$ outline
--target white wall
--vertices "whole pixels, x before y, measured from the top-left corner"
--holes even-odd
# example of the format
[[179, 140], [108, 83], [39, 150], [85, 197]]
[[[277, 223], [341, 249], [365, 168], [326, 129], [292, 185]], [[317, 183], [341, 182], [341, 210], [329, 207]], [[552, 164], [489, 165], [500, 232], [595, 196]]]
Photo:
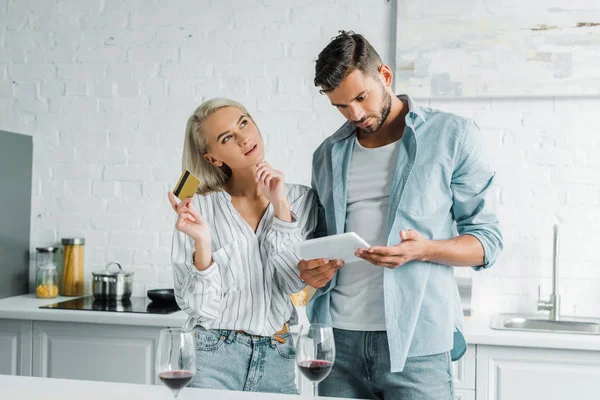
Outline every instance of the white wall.
[[[63, 237], [81, 235], [87, 239], [86, 277], [114, 258], [135, 273], [135, 295], [143, 295], [146, 288], [172, 285], [169, 257], [173, 218], [165, 195], [178, 179], [185, 119], [204, 99], [227, 95], [243, 102], [254, 115], [266, 139], [268, 161], [285, 171], [290, 182], [310, 183], [310, 157], [315, 147], [344, 121], [312, 85], [315, 57], [339, 29], [352, 29], [365, 35], [391, 64], [395, 32], [395, 3], [383, 0], [325, 1], [246, 1], [188, 0], [171, 1], [73, 0], [0, 0], [0, 129], [29, 134], [34, 137], [34, 167], [32, 225], [32, 247], [58, 241]], [[552, 223], [559, 221], [572, 225], [563, 236], [562, 282], [563, 312], [600, 316], [600, 258], [595, 251], [598, 235], [593, 229], [600, 218], [600, 140], [598, 136], [600, 99], [537, 99], [424, 100], [425, 104], [475, 118], [484, 133], [498, 178], [499, 212], [504, 229], [506, 250], [493, 269], [475, 274], [474, 312], [534, 310], [538, 283], [546, 295], [550, 285]]]

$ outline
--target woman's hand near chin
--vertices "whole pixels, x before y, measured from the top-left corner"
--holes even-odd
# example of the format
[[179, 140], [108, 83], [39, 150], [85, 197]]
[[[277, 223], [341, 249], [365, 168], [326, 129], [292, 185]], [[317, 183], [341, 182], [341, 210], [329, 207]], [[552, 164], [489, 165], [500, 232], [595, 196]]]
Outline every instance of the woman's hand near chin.
[[289, 201], [287, 195], [285, 187], [285, 178], [283, 172], [273, 169], [265, 160], [256, 165], [256, 171], [255, 178], [265, 196], [273, 206], [275, 211], [275, 215], [280, 219], [284, 221], [290, 222], [292, 221]]

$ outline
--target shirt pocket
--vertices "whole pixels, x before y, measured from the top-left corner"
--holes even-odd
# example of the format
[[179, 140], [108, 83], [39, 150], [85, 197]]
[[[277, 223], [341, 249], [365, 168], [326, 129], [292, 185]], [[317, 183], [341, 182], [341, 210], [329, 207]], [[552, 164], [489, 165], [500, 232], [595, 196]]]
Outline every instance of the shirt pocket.
[[243, 261], [244, 259], [244, 251], [242, 244], [239, 240], [235, 240], [213, 252], [213, 259], [218, 265], [221, 273], [222, 285], [222, 289], [224, 293], [242, 290], [245, 285], [246, 279], [244, 273], [245, 266]]
[[443, 207], [449, 209], [451, 202], [451, 197], [449, 185], [446, 181], [441, 164], [423, 164], [414, 166], [408, 179], [398, 208], [406, 213], [417, 216], [427, 216], [436, 214], [439, 209]]

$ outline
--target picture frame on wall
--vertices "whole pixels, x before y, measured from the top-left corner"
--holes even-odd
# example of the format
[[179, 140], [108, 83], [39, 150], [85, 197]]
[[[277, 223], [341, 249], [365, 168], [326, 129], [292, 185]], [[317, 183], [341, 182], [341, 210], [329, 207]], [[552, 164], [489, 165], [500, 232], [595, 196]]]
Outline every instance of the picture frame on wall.
[[396, 93], [407, 93], [420, 98], [502, 97], [539, 96], [600, 96], [600, 12], [597, 0], [533, 0], [526, 2], [515, 0], [492, 1], [488, 0], [398, 0], [396, 33], [395, 86]]

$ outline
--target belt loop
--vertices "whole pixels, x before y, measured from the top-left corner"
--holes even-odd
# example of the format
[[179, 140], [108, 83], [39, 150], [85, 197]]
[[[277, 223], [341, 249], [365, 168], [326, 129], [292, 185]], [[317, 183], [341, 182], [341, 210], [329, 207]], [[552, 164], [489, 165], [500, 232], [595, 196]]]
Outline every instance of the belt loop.
[[[224, 331], [223, 337], [224, 335], [225, 337], [225, 341], [227, 344], [231, 344], [234, 340], [235, 339], [236, 331], [234, 330], [230, 330], [228, 331]], [[228, 332], [226, 336], [225, 333], [225, 332]]]
[[270, 339], [270, 344], [272, 348], [275, 348], [276, 346], [276, 341], [275, 336], [271, 336]]

